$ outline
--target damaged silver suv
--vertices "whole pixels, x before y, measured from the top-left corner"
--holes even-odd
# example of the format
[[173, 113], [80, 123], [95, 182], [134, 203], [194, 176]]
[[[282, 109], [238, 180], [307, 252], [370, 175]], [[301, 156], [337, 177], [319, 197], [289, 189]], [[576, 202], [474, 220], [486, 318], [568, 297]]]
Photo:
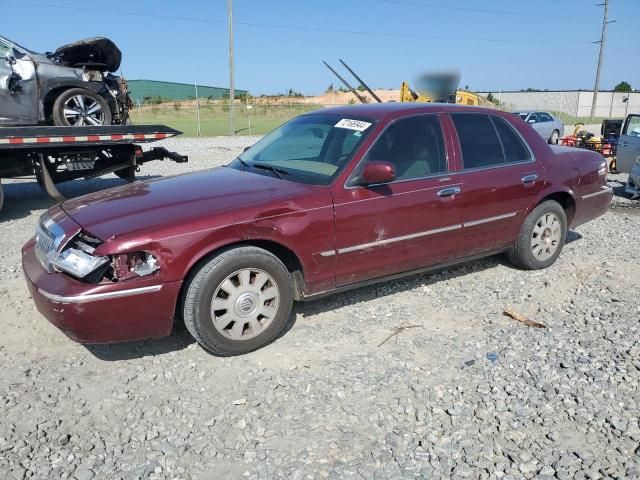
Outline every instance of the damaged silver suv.
[[0, 125], [46, 125], [69, 126], [95, 126], [127, 123], [131, 102], [125, 80], [112, 74], [119, 69], [122, 57], [119, 49], [111, 40], [104, 38], [91, 38], [60, 47], [53, 53], [35, 53], [0, 35]]

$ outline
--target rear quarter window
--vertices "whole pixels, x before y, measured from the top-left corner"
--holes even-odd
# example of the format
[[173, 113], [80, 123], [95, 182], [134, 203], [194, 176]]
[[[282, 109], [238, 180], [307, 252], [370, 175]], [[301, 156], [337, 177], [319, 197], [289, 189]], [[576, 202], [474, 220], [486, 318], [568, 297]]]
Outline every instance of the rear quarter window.
[[529, 150], [520, 136], [507, 121], [500, 117], [492, 116], [492, 119], [501, 140], [504, 151], [505, 158], [507, 163], [516, 162], [520, 162], [532, 160], [532, 158]]

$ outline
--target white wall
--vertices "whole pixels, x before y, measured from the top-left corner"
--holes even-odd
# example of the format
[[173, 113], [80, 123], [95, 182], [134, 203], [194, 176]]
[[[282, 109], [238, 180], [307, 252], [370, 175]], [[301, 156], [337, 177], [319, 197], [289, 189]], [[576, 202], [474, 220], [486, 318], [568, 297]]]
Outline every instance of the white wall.
[[[491, 92], [494, 97], [504, 104], [505, 108], [509, 110], [545, 110], [553, 112], [562, 112], [579, 117], [589, 117], [593, 95], [593, 91], [543, 91], [541, 92]], [[595, 117], [623, 118], [628, 113], [640, 113], [640, 92], [625, 93], [621, 92], [610, 92], [600, 91], [598, 95]], [[478, 92], [485, 97], [490, 92]], [[629, 97], [628, 102], [624, 103], [623, 99]]]

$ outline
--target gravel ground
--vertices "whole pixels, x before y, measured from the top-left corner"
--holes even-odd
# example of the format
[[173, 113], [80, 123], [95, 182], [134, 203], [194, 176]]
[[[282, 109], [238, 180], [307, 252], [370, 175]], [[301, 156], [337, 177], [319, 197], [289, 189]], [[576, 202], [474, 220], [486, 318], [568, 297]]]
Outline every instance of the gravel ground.
[[[557, 263], [546, 271], [526, 272], [512, 268], [502, 257], [492, 257], [436, 273], [416, 276], [296, 306], [289, 331], [269, 347], [243, 357], [215, 358], [199, 348], [182, 328], [163, 340], [118, 345], [85, 347], [72, 342], [37, 314], [21, 277], [19, 247], [31, 236], [39, 214], [53, 203], [30, 181], [7, 182], [0, 240], [0, 293], [2, 300], [0, 350], [0, 479], [153, 479], [288, 478], [378, 479], [447, 478], [640, 478], [640, 306], [638, 302], [640, 204], [622, 196], [624, 175], [609, 177], [617, 193], [610, 213], [569, 233], [569, 242]], [[205, 168], [228, 161], [255, 138], [176, 139], [164, 143], [191, 156], [189, 165], [154, 162], [142, 168], [141, 178]], [[123, 183], [112, 177], [62, 186], [62, 192], [69, 196]], [[549, 326], [545, 329], [530, 328], [501, 314], [507, 306]], [[379, 345], [398, 326], [417, 325]]]

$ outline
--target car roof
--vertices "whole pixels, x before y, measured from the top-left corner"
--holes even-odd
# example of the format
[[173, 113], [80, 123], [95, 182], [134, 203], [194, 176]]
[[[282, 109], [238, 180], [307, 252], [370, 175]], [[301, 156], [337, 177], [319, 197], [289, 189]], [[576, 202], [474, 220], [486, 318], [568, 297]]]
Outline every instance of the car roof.
[[392, 115], [405, 112], [408, 114], [415, 111], [428, 112], [450, 112], [467, 111], [490, 112], [495, 113], [500, 111], [494, 109], [472, 106], [443, 103], [391, 102], [380, 103], [349, 105], [337, 106], [324, 109], [316, 110], [307, 113], [304, 115], [325, 114], [334, 114], [344, 116], [357, 116], [380, 120]]

